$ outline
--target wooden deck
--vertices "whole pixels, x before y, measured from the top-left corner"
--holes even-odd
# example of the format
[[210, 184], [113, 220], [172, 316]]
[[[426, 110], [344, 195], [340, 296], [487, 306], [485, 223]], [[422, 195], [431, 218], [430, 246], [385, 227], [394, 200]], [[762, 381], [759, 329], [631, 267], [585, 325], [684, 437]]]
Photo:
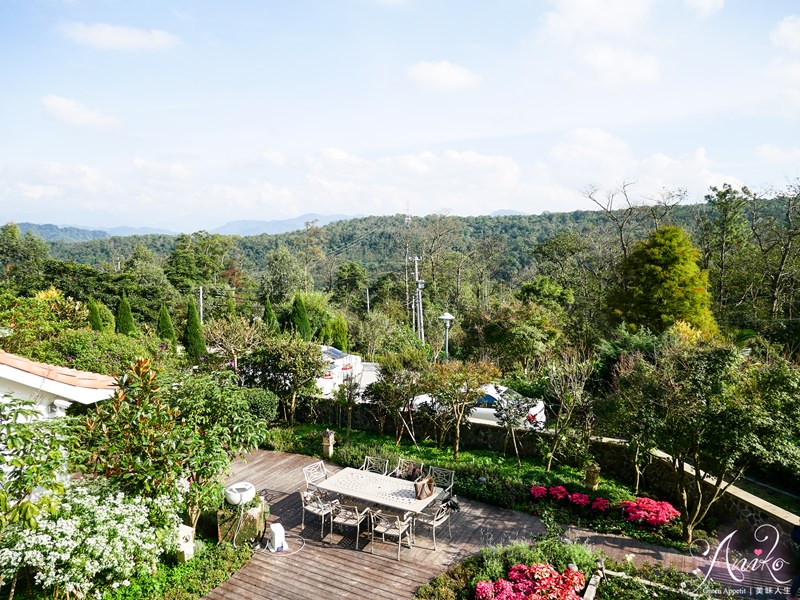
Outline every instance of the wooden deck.
[[[320, 542], [320, 522], [312, 515], [307, 515], [305, 528], [301, 528], [301, 505], [298, 490], [305, 489], [302, 467], [315, 461], [312, 457], [269, 451], [256, 451], [244, 462], [236, 463], [227, 484], [250, 481], [269, 501], [271, 517], [278, 517], [286, 532], [289, 551], [278, 553], [258, 549], [245, 566], [230, 579], [207, 595], [210, 600], [228, 599], [303, 600], [310, 598], [326, 600], [339, 598], [381, 600], [411, 599], [418, 588], [453, 563], [476, 552], [481, 546], [525, 540], [545, 530], [538, 519], [530, 515], [460, 499], [461, 510], [451, 517], [452, 539], [447, 537], [447, 528], [437, 529], [437, 551], [433, 550], [429, 529], [418, 529], [413, 549], [403, 544], [400, 561], [396, 561], [397, 543], [376, 541], [373, 550], [368, 534], [362, 531], [358, 552], [354, 545], [355, 531], [350, 528], [330, 534], [326, 526], [326, 538]], [[339, 471], [339, 467], [328, 464], [329, 472]]]

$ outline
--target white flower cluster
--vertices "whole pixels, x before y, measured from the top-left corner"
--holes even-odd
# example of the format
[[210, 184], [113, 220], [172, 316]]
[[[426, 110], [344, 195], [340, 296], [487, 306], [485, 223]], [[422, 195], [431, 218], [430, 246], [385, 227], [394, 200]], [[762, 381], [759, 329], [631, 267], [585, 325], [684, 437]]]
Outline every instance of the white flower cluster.
[[27, 567], [34, 569], [36, 583], [46, 589], [57, 589], [79, 598], [98, 592], [101, 588], [128, 585], [130, 578], [141, 571], [153, 571], [163, 548], [159, 540], [174, 537], [171, 532], [157, 531], [149, 522], [147, 504], [139, 498], [128, 498], [105, 482], [87, 481], [69, 485], [55, 516], [41, 518], [33, 531], [17, 524], [8, 526], [0, 543], [0, 576], [10, 579], [20, 568]]

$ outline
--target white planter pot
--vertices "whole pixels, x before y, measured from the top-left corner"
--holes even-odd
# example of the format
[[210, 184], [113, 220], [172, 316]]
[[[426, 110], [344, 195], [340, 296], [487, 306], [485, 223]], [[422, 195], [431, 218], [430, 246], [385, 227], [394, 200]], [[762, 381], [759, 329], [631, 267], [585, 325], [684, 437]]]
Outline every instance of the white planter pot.
[[225, 493], [225, 498], [228, 503], [234, 505], [246, 504], [255, 497], [256, 492], [255, 487], [251, 482], [239, 482], [226, 488]]

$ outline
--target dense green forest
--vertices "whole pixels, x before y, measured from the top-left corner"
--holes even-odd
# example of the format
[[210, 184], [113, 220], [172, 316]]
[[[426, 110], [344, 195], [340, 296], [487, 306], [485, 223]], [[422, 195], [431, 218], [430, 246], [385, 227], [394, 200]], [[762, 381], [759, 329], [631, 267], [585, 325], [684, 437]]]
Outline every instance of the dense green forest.
[[[224, 297], [234, 296], [240, 313], [256, 312], [268, 296], [275, 306], [285, 302], [292, 288], [333, 294], [332, 303], [354, 315], [365, 314], [368, 294], [371, 309], [391, 310], [411, 324], [415, 261], [419, 279], [426, 281], [423, 299], [426, 313], [447, 310], [460, 318], [518, 292], [522, 285], [541, 277], [573, 293], [573, 302], [564, 307], [572, 325], [570, 329], [592, 344], [610, 329], [607, 294], [619, 275], [617, 268], [636, 243], [659, 227], [672, 224], [685, 229], [699, 253], [699, 266], [708, 273], [714, 316], [725, 331], [751, 330], [792, 348], [796, 324], [798, 253], [797, 190], [792, 186], [768, 198], [758, 197], [747, 189], [712, 188], [702, 204], [679, 204], [680, 195], [666, 195], [657, 201], [635, 203], [629, 200], [627, 187], [586, 202], [598, 210], [536, 215], [465, 217], [434, 215], [425, 217], [387, 216], [358, 218], [318, 227], [312, 221], [301, 231], [278, 235], [228, 236], [200, 232], [175, 237], [162, 235], [118, 237], [77, 242], [52, 241], [40, 277], [78, 300], [92, 295], [110, 303], [121, 285], [134, 298], [141, 286], [152, 288], [135, 304], [144, 319], [153, 322], [161, 300], [180, 304], [180, 297], [205, 287], [208, 315], [225, 306]], [[170, 285], [158, 280], [162, 271]]]
[[[800, 267], [800, 187], [794, 185], [767, 199], [727, 185], [710, 189], [703, 204], [682, 205], [674, 193], [645, 204], [629, 203], [627, 186], [602, 197], [589, 193], [599, 210], [538, 216], [456, 217], [447, 215], [375, 217], [315, 226], [284, 235], [239, 237], [199, 232], [170, 237], [160, 235], [48, 244], [30, 230], [23, 234], [13, 222], [0, 229], [0, 348], [35, 360], [113, 375], [123, 384], [112, 405], [101, 404], [83, 420], [89, 435], [115, 425], [119, 437], [97, 435], [83, 468], [129, 475], [124, 460], [132, 454], [126, 446], [105, 461], [109, 443], [129, 444], [132, 423], [123, 410], [144, 410], [171, 431], [185, 420], [172, 410], [195, 414], [197, 432], [210, 423], [247, 416], [247, 431], [264, 432], [263, 421], [315, 419], [317, 403], [330, 402], [350, 416], [357, 400], [367, 400], [377, 423], [399, 441], [409, 431], [410, 399], [424, 392], [436, 401], [425, 435], [459, 458], [462, 428], [485, 383], [500, 381], [520, 393], [497, 411], [516, 449], [515, 430], [538, 398], [546, 405], [548, 434], [537, 439], [547, 473], [559, 463], [582, 467], [592, 462], [590, 439], [596, 434], [628, 440], [628, 468], [636, 490], [648, 487], [646, 466], [653, 448], [672, 456], [669, 496], [681, 513], [682, 536], [689, 542], [727, 486], [748, 475], [797, 492], [800, 445], [796, 424], [800, 418], [797, 320]], [[325, 374], [320, 343], [357, 353], [380, 364], [378, 381], [364, 390], [350, 380], [330, 398], [321, 398], [314, 383]], [[221, 462], [210, 465], [201, 453], [193, 480], [210, 485], [233, 457], [219, 453]], [[175, 455], [159, 456], [169, 477], [176, 476]], [[204, 501], [190, 496], [189, 513], [196, 515]], [[699, 485], [704, 473], [714, 475], [715, 487]], [[440, 318], [446, 311], [455, 317], [447, 331]], [[227, 448], [228, 428], [220, 428], [220, 443]], [[256, 437], [246, 436], [240, 447], [251, 447]], [[128, 396], [142, 406], [122, 402]]]

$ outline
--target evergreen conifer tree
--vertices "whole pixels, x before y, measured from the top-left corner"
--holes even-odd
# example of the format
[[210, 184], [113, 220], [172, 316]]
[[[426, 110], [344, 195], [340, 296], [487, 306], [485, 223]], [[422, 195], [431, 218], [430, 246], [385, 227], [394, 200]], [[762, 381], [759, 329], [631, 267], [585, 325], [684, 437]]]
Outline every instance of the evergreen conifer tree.
[[271, 300], [267, 297], [265, 301], [264, 311], [262, 320], [268, 332], [273, 335], [277, 335], [280, 331], [280, 329], [277, 317], [271, 305]]
[[183, 338], [184, 349], [187, 355], [196, 362], [206, 355], [207, 351], [204, 337], [197, 307], [193, 298], [190, 298], [188, 303], [187, 320]]
[[294, 297], [291, 314], [291, 319], [294, 329], [302, 340], [307, 342], [312, 340], [312, 330], [305, 305], [301, 297], [299, 295]]
[[699, 253], [684, 230], [676, 226], [665, 226], [654, 231], [649, 238], [638, 243], [620, 266], [620, 283], [610, 292], [608, 300], [612, 320], [639, 327], [645, 327], [656, 333], [661, 333], [677, 322], [683, 321], [706, 333], [717, 332], [717, 326], [711, 311], [711, 298], [708, 289], [708, 274], [698, 266]]
[[129, 335], [135, 332], [136, 328], [134, 322], [130, 304], [125, 293], [123, 292], [118, 308], [116, 316], [116, 326], [115, 331], [120, 334]]
[[348, 329], [346, 321], [341, 315], [338, 315], [330, 321], [331, 345], [344, 352], [348, 352]]
[[97, 302], [92, 297], [88, 301], [88, 321], [92, 330], [97, 331], [102, 331], [104, 328], [102, 319]]
[[160, 308], [156, 331], [156, 334], [159, 339], [169, 342], [174, 350], [177, 346], [177, 339], [176, 335], [169, 311], [164, 303]]

